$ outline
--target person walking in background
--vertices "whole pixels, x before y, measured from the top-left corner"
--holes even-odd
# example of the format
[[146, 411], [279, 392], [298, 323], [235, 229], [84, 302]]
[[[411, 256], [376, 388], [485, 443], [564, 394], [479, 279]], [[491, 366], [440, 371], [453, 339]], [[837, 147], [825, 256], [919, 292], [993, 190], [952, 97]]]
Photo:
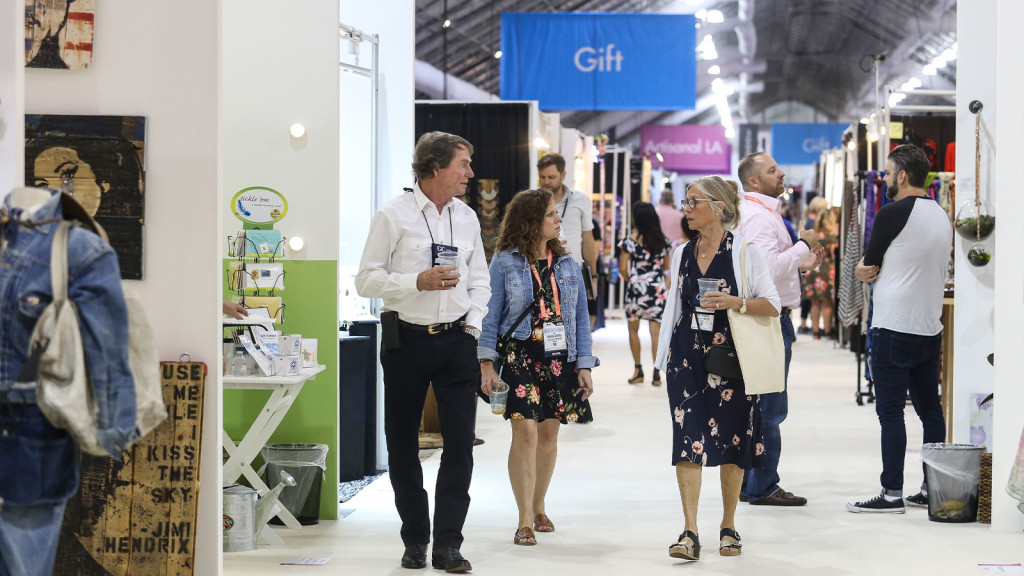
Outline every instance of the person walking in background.
[[[705, 365], [705, 353], [713, 345], [734, 346], [726, 310], [733, 309], [743, 314], [777, 317], [780, 306], [779, 299], [761, 251], [751, 243], [748, 247], [745, 268], [751, 298], [743, 297], [740, 281], [740, 257], [743, 238], [731, 232], [739, 219], [737, 186], [717, 176], [696, 179], [687, 191], [684, 210], [692, 228], [700, 232], [699, 237], [676, 251], [672, 258], [670, 275], [674, 279], [668, 297], [656, 365], [665, 371], [673, 428], [673, 459], [685, 517], [685, 529], [668, 551], [673, 558], [699, 560], [701, 547], [697, 521], [697, 512], [703, 467], [719, 467], [724, 510], [719, 533], [719, 553], [724, 556], [740, 555], [742, 545], [734, 518], [745, 469], [755, 466], [764, 453], [759, 396], [746, 395], [743, 380], [710, 374]], [[706, 293], [701, 300], [698, 288], [700, 279], [714, 279], [718, 289]]]
[[821, 249], [821, 264], [806, 274], [804, 284], [804, 296], [811, 302], [810, 317], [814, 340], [820, 339], [821, 335], [819, 324], [820, 318], [826, 337], [830, 337], [832, 330], [833, 305], [835, 290], [835, 253], [839, 240], [838, 234], [839, 226], [835, 211], [825, 207], [817, 214], [815, 229]]
[[385, 431], [389, 461], [389, 474], [394, 490], [396, 507], [402, 520], [401, 537], [406, 549], [400, 561], [403, 568], [426, 568], [426, 550], [431, 537], [429, 502], [419, 459], [419, 431], [428, 385], [434, 387], [445, 450], [437, 477], [433, 535], [432, 566], [453, 574], [473, 569], [460, 551], [464, 538], [462, 531], [470, 501], [469, 490], [473, 467], [473, 447], [478, 385], [480, 372], [475, 352], [491, 291], [477, 213], [456, 198], [463, 195], [473, 173], [471, 166], [472, 144], [457, 135], [429, 131], [417, 141], [413, 165], [416, 182], [414, 188], [382, 205], [373, 218], [355, 282], [359, 296], [383, 299], [381, 362], [384, 374]]
[[[882, 473], [880, 477], [882, 492], [873, 498], [847, 503], [849, 512], [875, 512], [904, 513], [902, 493], [907, 440], [904, 413], [908, 395], [923, 426], [923, 443], [944, 442], [945, 422], [938, 389], [943, 326], [941, 320], [946, 268], [952, 244], [952, 230], [948, 216], [939, 204], [929, 198], [924, 188], [930, 163], [924, 151], [913, 145], [904, 144], [892, 149], [886, 163], [887, 195], [892, 201], [878, 211], [865, 255], [856, 268], [856, 277], [863, 282], [874, 283], [869, 359], [874, 385], [876, 411], [881, 428]], [[922, 484], [920, 493], [905, 498], [908, 505], [927, 506], [927, 484]]]
[[808, 264], [807, 270], [817, 266], [816, 258], [808, 258], [817, 246], [817, 234], [813, 231], [801, 231], [799, 240], [794, 243], [778, 211], [779, 198], [785, 190], [784, 173], [771, 156], [758, 152], [747, 156], [739, 163], [738, 172], [745, 193], [740, 204], [741, 219], [737, 231], [762, 250], [782, 305], [780, 317], [786, 356], [785, 360], [787, 385], [783, 392], [761, 395], [761, 405], [765, 442], [765, 457], [761, 466], [747, 471], [741, 499], [755, 505], [801, 506], [806, 504], [806, 498], [795, 495], [781, 488], [778, 468], [782, 447], [780, 426], [788, 414], [788, 375], [795, 335], [791, 318], [791, 310], [800, 304], [800, 273], [802, 260]]
[[662, 191], [658, 204], [655, 209], [659, 218], [662, 231], [668, 242], [674, 247], [680, 244], [687, 239], [684, 234], [682, 224], [685, 217], [682, 213], [676, 206], [674, 196], [671, 189], [666, 189]]
[[[815, 196], [809, 203], [805, 212], [804, 217], [799, 228], [801, 230], [810, 230], [815, 229], [818, 213], [827, 207], [827, 201], [821, 196]], [[811, 300], [807, 296], [807, 279], [802, 276], [801, 289], [800, 320], [800, 325], [797, 330], [797, 334], [811, 334], [812, 331], [808, 324], [812, 306]]]
[[[631, 384], [643, 383], [644, 379], [641, 358], [641, 345], [638, 332], [641, 320], [648, 320], [652, 346], [652, 359], [657, 349], [668, 280], [665, 276], [669, 266], [669, 253], [670, 245], [662, 230], [657, 213], [652, 205], [646, 202], [635, 202], [632, 208], [634, 232], [619, 243], [618, 267], [621, 277], [626, 282], [625, 297], [625, 309], [629, 334], [629, 343], [635, 367], [634, 375], [627, 381]], [[656, 366], [653, 370], [652, 385], [661, 386], [660, 371]]]
[[[546, 514], [545, 498], [555, 468], [559, 424], [592, 422], [593, 416], [588, 399], [593, 392], [591, 370], [600, 363], [591, 353], [591, 339], [582, 271], [558, 240], [561, 219], [549, 191], [533, 190], [517, 193], [506, 208], [490, 269], [491, 298], [478, 349], [481, 371], [480, 390], [489, 396], [500, 379], [510, 387], [504, 418], [511, 422], [512, 436], [508, 462], [509, 476], [520, 516], [513, 540], [516, 545], [536, 545], [536, 532], [554, 532], [554, 524]], [[498, 340], [511, 330], [511, 336], [506, 343]]]

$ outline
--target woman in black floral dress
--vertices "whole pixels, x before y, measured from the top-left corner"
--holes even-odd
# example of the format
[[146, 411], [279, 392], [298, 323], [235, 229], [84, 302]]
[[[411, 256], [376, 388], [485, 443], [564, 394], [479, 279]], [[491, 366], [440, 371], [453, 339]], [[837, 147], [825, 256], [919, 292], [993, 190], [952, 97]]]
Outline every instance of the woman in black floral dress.
[[[657, 365], [665, 369], [673, 431], [672, 461], [675, 466], [685, 517], [685, 529], [670, 549], [671, 557], [697, 560], [700, 552], [696, 514], [703, 467], [720, 467], [724, 510], [720, 529], [720, 555], [737, 556], [741, 548], [739, 535], [735, 529], [734, 516], [745, 469], [757, 465], [764, 448], [760, 425], [759, 396], [746, 396], [742, 379], [727, 379], [708, 372], [704, 365], [704, 355], [709, 346], [722, 344], [734, 347], [726, 310], [735, 309], [744, 314], [778, 316], [780, 301], [760, 250], [754, 244], [748, 244], [746, 269], [752, 298], [743, 298], [738, 285], [741, 238], [728, 231], [738, 222], [738, 194], [735, 185], [716, 176], [696, 179], [688, 190], [684, 210], [692, 228], [700, 232], [699, 238], [678, 249], [672, 258], [671, 275], [677, 280], [666, 302], [666, 322], [661, 341], [668, 344], [658, 354]], [[717, 290], [708, 292], [699, 300], [698, 279], [717, 278]]]
[[[545, 497], [554, 470], [560, 424], [592, 422], [593, 418], [588, 398], [593, 391], [590, 370], [599, 363], [591, 354], [590, 326], [584, 282], [580, 265], [563, 249], [558, 239], [561, 219], [548, 191], [531, 190], [518, 193], [507, 207], [490, 267], [491, 297], [481, 333], [478, 356], [481, 360], [481, 392], [489, 395], [500, 377], [510, 387], [504, 417], [511, 422], [512, 436], [509, 457], [509, 474], [519, 513], [519, 523], [513, 542], [519, 545], [537, 544], [535, 532], [554, 532], [554, 525], [545, 510]], [[499, 345], [498, 339], [511, 331], [507, 344]]]
[[[627, 381], [631, 384], [643, 383], [644, 379], [641, 361], [641, 345], [638, 333], [641, 319], [648, 319], [652, 345], [652, 356], [656, 353], [667, 289], [670, 283], [665, 274], [668, 270], [669, 243], [661, 228], [660, 219], [652, 204], [645, 202], [635, 202], [632, 208], [633, 223], [636, 230], [633, 234], [619, 243], [618, 265], [621, 277], [626, 282], [625, 303], [630, 348], [635, 366], [634, 375]], [[652, 386], [661, 386], [661, 380], [659, 368], [653, 368]]]

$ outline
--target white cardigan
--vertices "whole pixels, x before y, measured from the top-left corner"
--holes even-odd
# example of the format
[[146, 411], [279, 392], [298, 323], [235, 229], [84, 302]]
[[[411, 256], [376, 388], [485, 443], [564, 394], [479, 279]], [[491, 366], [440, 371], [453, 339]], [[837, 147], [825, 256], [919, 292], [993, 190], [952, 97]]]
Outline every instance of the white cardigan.
[[[664, 372], [667, 371], [667, 356], [674, 328], [682, 314], [679, 290], [679, 272], [684, 245], [677, 248], [672, 255], [670, 272], [671, 284], [663, 314], [658, 347], [654, 366]], [[748, 246], [746, 271], [748, 276], [747, 281], [750, 291], [748, 299], [767, 298], [777, 311], [781, 311], [781, 301], [772, 279], [761, 249], [751, 242]], [[742, 290], [742, 281], [740, 277], [740, 257], [741, 249], [744, 239], [734, 232], [733, 239], [732, 259], [734, 273], [739, 289]]]

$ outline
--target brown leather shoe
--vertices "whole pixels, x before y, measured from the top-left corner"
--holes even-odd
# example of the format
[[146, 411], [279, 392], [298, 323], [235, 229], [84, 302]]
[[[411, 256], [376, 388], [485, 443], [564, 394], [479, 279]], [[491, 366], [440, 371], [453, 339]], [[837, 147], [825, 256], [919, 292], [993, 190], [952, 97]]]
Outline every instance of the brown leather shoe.
[[549, 517], [542, 513], [543, 514], [537, 514], [534, 519], [534, 530], [537, 532], [543, 532], [547, 533], [554, 532], [555, 528]]
[[536, 540], [534, 532], [529, 526], [518, 529], [514, 536], [514, 544], [518, 545], [529, 546], [536, 545]]
[[781, 487], [772, 494], [766, 497], [756, 500], [749, 500], [749, 504], [754, 505], [783, 506], [802, 506], [807, 504], [807, 498], [797, 496], [790, 492], [785, 491]]

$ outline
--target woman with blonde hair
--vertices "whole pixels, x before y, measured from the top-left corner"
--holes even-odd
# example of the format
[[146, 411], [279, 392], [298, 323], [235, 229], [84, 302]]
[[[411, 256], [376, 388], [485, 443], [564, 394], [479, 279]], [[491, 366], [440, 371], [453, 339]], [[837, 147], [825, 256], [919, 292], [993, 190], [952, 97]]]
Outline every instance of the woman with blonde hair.
[[[746, 242], [731, 231], [739, 221], [737, 184], [714, 175], [695, 180], [688, 188], [683, 210], [691, 228], [700, 234], [673, 254], [669, 277], [673, 278], [666, 302], [656, 365], [665, 372], [673, 427], [672, 463], [675, 467], [685, 520], [684, 530], [669, 548], [670, 557], [699, 560], [701, 546], [698, 535], [697, 512], [703, 467], [719, 467], [724, 510], [720, 526], [719, 553], [724, 556], [739, 556], [742, 546], [734, 518], [745, 469], [756, 466], [764, 449], [760, 421], [759, 396], [746, 394], [742, 378], [728, 378], [708, 372], [704, 356], [713, 345], [734, 346], [726, 310], [738, 310], [742, 315], [779, 316], [780, 300], [761, 251], [753, 243], [746, 243], [745, 275], [750, 297], [743, 295], [741, 281], [741, 249]], [[700, 295], [698, 280], [714, 279], [717, 289]]]
[[513, 541], [516, 545], [536, 545], [536, 532], [554, 532], [555, 526], [546, 514], [545, 499], [556, 461], [559, 424], [592, 422], [593, 418], [588, 398], [594, 392], [590, 371], [600, 363], [591, 353], [590, 327], [584, 280], [580, 266], [562, 247], [559, 238], [561, 220], [549, 191], [529, 190], [516, 194], [507, 207], [499, 232], [496, 249], [490, 265], [491, 297], [477, 352], [481, 363], [481, 391], [488, 396], [500, 379], [510, 387], [504, 418], [511, 421], [512, 437], [508, 461], [509, 476], [520, 516]]

